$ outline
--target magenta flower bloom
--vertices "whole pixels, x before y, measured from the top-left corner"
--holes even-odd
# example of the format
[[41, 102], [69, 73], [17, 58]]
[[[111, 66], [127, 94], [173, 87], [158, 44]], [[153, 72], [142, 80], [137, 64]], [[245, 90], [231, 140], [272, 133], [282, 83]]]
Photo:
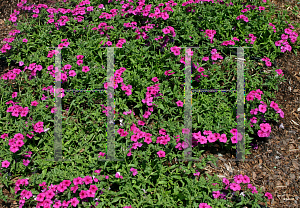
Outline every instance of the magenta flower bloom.
[[265, 113], [267, 109], [267, 106], [263, 105], [259, 105], [259, 108], [258, 108], [260, 112]]
[[230, 189], [234, 190], [232, 191], [237, 191], [241, 190], [241, 189], [240, 185], [235, 183], [231, 183], [230, 185]]
[[206, 203], [200, 203], [199, 206], [199, 208], [213, 208], [211, 206]]
[[158, 156], [161, 157], [165, 157], [165, 152], [161, 150], [157, 152]]
[[28, 41], [25, 37], [22, 41], [25, 43], [29, 42]]
[[85, 57], [82, 55], [77, 55], [76, 58], [80, 60], [81, 60]]
[[86, 72], [90, 71], [89, 67], [87, 66], [83, 66], [82, 69], [82, 71], [86, 73]]
[[111, 41], [107, 41], [106, 43], [109, 47], [110, 45], [111, 47], [112, 43]]
[[93, 181], [91, 176], [85, 176], [83, 179], [83, 180], [86, 185], [92, 183]]
[[137, 169], [132, 168], [129, 170], [133, 173], [133, 177], [134, 176], [138, 174]]
[[12, 94], [12, 98], [18, 97], [17, 96], [18, 93], [17, 92], [13, 92]]
[[157, 77], [153, 77], [152, 80], [154, 82], [158, 82], [159, 81]]
[[214, 199], [218, 198], [220, 195], [220, 191], [214, 191], [212, 192], [213, 194]]
[[280, 75], [282, 74], [282, 77], [284, 75], [281, 69], [276, 69], [278, 70], [275, 70], [279, 76]]
[[8, 168], [10, 164], [10, 162], [8, 162], [7, 160], [2, 162], [2, 167]]
[[265, 195], [268, 199], [272, 199], [273, 198], [271, 193], [267, 192], [266, 191]]
[[77, 60], [78, 67], [79, 66], [82, 64], [83, 64], [83, 60]]
[[101, 152], [100, 152], [98, 157], [103, 156], [105, 156], [105, 153]]
[[222, 134], [219, 139], [220, 142], [225, 143], [227, 142], [227, 139], [226, 134]]
[[1, 135], [1, 138], [4, 139], [9, 136], [7, 135], [9, 134], [5, 133]]
[[63, 68], [68, 70], [72, 68], [73, 67], [69, 64], [67, 64], [64, 66], [65, 67]]
[[76, 72], [74, 70], [70, 70], [69, 72], [69, 76], [73, 77], [76, 76]]
[[179, 100], [179, 101], [176, 102], [177, 106], [179, 107], [183, 107], [183, 102]]
[[209, 59], [209, 57], [203, 57], [202, 60], [204, 61], [208, 61]]
[[246, 175], [244, 175], [243, 178], [243, 183], [250, 183], [250, 180], [248, 176]]
[[238, 184], [242, 183], [244, 179], [243, 175], [237, 175], [235, 176], [234, 177], [234, 181]]
[[160, 129], [159, 132], [159, 134], [164, 135], [166, 135], [166, 130], [164, 129]]

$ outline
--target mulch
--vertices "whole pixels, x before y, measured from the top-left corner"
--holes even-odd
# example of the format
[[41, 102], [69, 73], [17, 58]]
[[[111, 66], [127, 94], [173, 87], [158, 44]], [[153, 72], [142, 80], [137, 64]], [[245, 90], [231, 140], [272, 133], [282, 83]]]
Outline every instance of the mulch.
[[[245, 157], [250, 161], [241, 162], [237, 161], [232, 161], [236, 155], [234, 151], [228, 152], [223, 151], [217, 144], [210, 149], [206, 149], [201, 158], [205, 157], [208, 155], [213, 155], [218, 158], [216, 166], [209, 162], [205, 168], [199, 172], [202, 174], [207, 173], [211, 175], [215, 174], [220, 178], [226, 177], [232, 181], [234, 175], [243, 174], [249, 176], [251, 183], [258, 188], [262, 188], [263, 192], [269, 192], [273, 195], [273, 199], [268, 201], [268, 207], [272, 208], [283, 207], [299, 207], [299, 197], [300, 175], [299, 170], [300, 166], [299, 162], [300, 144], [300, 102], [299, 98], [300, 90], [300, 51], [298, 50], [296, 55], [290, 51], [283, 54], [275, 60], [277, 67], [281, 68], [287, 81], [278, 85], [278, 92], [275, 91], [276, 97], [275, 102], [279, 104], [285, 114], [283, 118], [279, 117], [279, 122], [271, 122], [272, 132], [269, 138], [260, 138], [254, 135], [255, 141], [258, 145], [258, 149], [251, 149], [252, 154]], [[0, 41], [0, 49], [4, 44], [3, 39], [8, 36], [8, 32], [16, 28], [12, 27], [6, 27], [3, 23], [3, 19], [8, 19], [11, 13], [16, 7], [17, 0], [10, 0], [9, 3], [2, 1], [0, 3]], [[2, 59], [0, 62], [0, 76], [10, 70], [17, 67], [20, 68], [16, 63], [8, 67], [6, 61]], [[0, 199], [0, 208], [9, 207], [17, 207], [16, 201], [10, 200], [7, 203]], [[284, 4], [286, 2], [279, 0], [272, 1], [277, 7], [276, 11], [285, 9]], [[297, 16], [291, 13], [289, 8], [288, 13], [292, 21], [300, 23], [300, 14]], [[43, 3], [54, 6], [56, 1], [50, 2], [46, 0], [35, 1], [29, 0], [28, 3]], [[3, 188], [3, 194], [13, 198], [13, 194]], [[297, 1], [290, 0], [289, 4], [295, 7]], [[300, 27], [296, 31], [300, 36]], [[284, 129], [278, 127], [283, 124]]]

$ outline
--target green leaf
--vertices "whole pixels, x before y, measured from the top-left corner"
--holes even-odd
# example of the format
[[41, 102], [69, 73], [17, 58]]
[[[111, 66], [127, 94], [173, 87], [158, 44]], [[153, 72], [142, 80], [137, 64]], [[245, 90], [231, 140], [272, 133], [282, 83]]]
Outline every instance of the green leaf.
[[165, 181], [160, 181], [156, 184], [167, 184], [167, 182]]

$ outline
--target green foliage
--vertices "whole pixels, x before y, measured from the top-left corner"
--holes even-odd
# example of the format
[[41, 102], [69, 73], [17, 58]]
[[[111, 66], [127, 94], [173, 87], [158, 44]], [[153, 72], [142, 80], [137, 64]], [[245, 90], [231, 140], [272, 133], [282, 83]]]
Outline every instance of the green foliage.
[[[80, 184], [76, 193], [67, 188], [65, 192], [57, 194], [61, 201], [76, 197], [80, 202], [77, 207], [87, 207], [93, 205], [100, 207], [122, 207], [131, 205], [135, 207], [199, 207], [199, 203], [206, 203], [213, 207], [240, 207], [244, 205], [267, 201], [261, 191], [255, 195], [243, 188], [245, 193], [240, 202], [223, 199], [215, 199], [212, 195], [213, 191], [221, 191], [224, 184], [217, 176], [195, 176], [196, 172], [205, 168], [207, 162], [212, 161], [216, 166], [216, 158], [209, 156], [199, 161], [184, 163], [184, 151], [180, 148], [178, 143], [184, 144], [186, 135], [182, 131], [186, 126], [186, 90], [191, 82], [190, 88], [198, 92], [192, 92], [192, 133], [209, 131], [227, 135], [226, 143], [215, 141], [227, 150], [236, 149], [236, 144], [232, 142], [230, 130], [237, 128], [236, 118], [237, 82], [237, 56], [232, 54], [233, 50], [221, 43], [238, 38], [234, 47], [245, 47], [244, 78], [245, 83], [244, 92], [245, 96], [258, 88], [264, 92], [260, 100], [247, 101], [244, 106], [245, 118], [245, 154], [250, 154], [250, 143], [252, 139], [247, 134], [257, 133], [263, 123], [260, 119], [263, 114], [266, 121], [278, 120], [279, 114], [269, 106], [274, 96], [271, 92], [278, 89], [278, 83], [285, 81], [284, 77], [278, 76], [273, 65], [270, 73], [260, 71], [263, 67], [249, 58], [253, 56], [260, 57], [267, 56], [272, 62], [282, 51], [275, 44], [281, 37], [288, 25], [282, 15], [272, 23], [276, 25], [277, 34], [269, 27], [270, 17], [275, 13], [271, 7], [270, 12], [251, 10], [244, 14], [250, 22], [236, 19], [243, 7], [240, 0], [232, 1], [234, 5], [204, 3], [181, 6], [184, 1], [176, 1], [177, 5], [171, 6], [173, 12], [167, 10], [169, 17], [166, 21], [161, 18], [144, 18], [140, 15], [129, 15], [125, 17], [118, 14], [112, 18], [98, 18], [104, 12], [111, 14], [111, 9], [118, 9], [119, 14], [123, 8], [118, 2], [110, 3], [98, 0], [89, 2], [94, 8], [80, 23], [69, 13], [63, 14], [70, 19], [57, 30], [54, 23], [47, 24], [49, 13], [44, 9], [40, 9], [39, 18], [28, 18], [26, 22], [18, 22], [17, 28], [21, 31], [17, 39], [9, 44], [13, 48], [3, 55], [19, 62], [23, 61], [26, 67], [33, 63], [43, 66], [31, 76], [22, 71], [12, 83], [4, 79], [0, 79], [0, 115], [1, 135], [7, 133], [9, 137], [1, 140], [0, 154], [1, 162], [6, 160], [10, 162], [9, 168], [2, 168], [0, 183], [8, 187], [12, 184], [9, 173], [31, 179], [28, 186], [21, 186], [21, 190], [30, 190], [35, 198], [41, 191], [40, 183], [58, 185], [64, 180], [71, 180], [88, 175], [98, 179], [96, 196], [98, 205], [90, 198], [86, 201], [82, 200], [77, 193], [89, 189], [90, 184]], [[56, 106], [53, 91], [44, 89], [50, 86], [54, 88], [56, 84], [53, 76], [49, 75], [57, 57], [47, 57], [51, 48], [60, 44], [66, 38], [69, 45], [61, 50], [61, 66], [72, 65], [71, 69], [60, 72], [67, 74], [71, 70], [76, 71], [76, 76], [67, 76], [67, 81], [60, 83], [65, 92], [60, 102], [69, 109], [62, 109], [61, 126], [62, 131], [60, 136], [62, 161], [54, 161], [56, 136], [54, 111]], [[123, 66], [122, 80], [114, 91], [115, 121], [123, 120], [123, 126], [114, 125], [114, 141], [109, 141], [114, 148], [114, 160], [107, 159], [108, 133], [106, 110], [108, 96], [107, 92], [94, 90], [104, 89], [104, 84], [109, 81], [107, 72], [112, 63], [115, 75]], [[148, 23], [156, 25], [146, 31], [147, 38], [141, 34], [139, 39], [135, 30], [123, 25], [129, 22], [136, 22], [139, 28]], [[12, 101], [29, 110], [28, 115], [16, 117], [6, 110], [13, 104], [7, 102]], [[24, 136], [24, 145], [16, 152], [11, 152], [9, 142], [18, 132]], [[260, 105], [260, 101], [267, 103], [268, 107], [265, 113], [257, 112], [258, 121], [252, 127], [249, 120], [254, 116], [249, 112]], [[196, 143], [192, 150], [192, 159], [199, 159], [204, 151], [203, 147], [213, 145], [209, 141], [205, 144]], [[184, 47], [194, 46], [191, 61], [191, 78], [186, 77], [188, 66]], [[134, 141], [133, 122], [141, 131], [151, 134], [138, 139], [139, 147]], [[160, 84], [151, 106], [146, 103], [146, 94], [154, 90], [154, 84]], [[105, 36], [93, 29], [103, 22], [115, 28], [103, 29]], [[109, 62], [109, 49], [102, 46], [108, 41], [112, 42], [114, 62]], [[158, 144], [163, 128], [171, 140], [166, 144]], [[225, 60], [220, 64], [212, 58], [212, 49], [216, 49], [219, 54]], [[205, 34], [205, 30], [216, 30], [212, 43]], [[37, 122], [43, 122], [43, 132], [36, 132], [33, 127]], [[169, 37], [169, 41], [163, 51], [161, 45], [165, 39], [155, 40], [159, 36]], [[257, 38], [253, 45], [244, 41], [251, 33]], [[161, 32], [169, 26], [173, 27], [176, 34]], [[146, 0], [145, 5], [152, 4], [151, 13], [156, 12], [152, 8], [158, 1]], [[170, 52], [175, 46], [180, 47], [180, 56]], [[77, 65], [77, 55], [84, 55], [83, 64]], [[115, 46], [121, 38], [126, 40], [121, 49]], [[256, 0], [251, 4], [264, 6], [260, 1]], [[89, 66], [89, 72], [83, 72], [82, 66]], [[30, 158], [23, 157], [29, 151], [33, 152]], [[27, 204], [34, 202], [33, 197], [25, 200]], [[165, 151], [165, 157], [159, 157], [159, 151]], [[63, 15], [54, 14], [55, 22]], [[145, 137], [150, 137], [153, 142], [146, 143]], [[23, 164], [23, 159], [31, 161], [27, 166]], [[207, 92], [214, 89], [230, 91]], [[134, 175], [131, 168], [137, 169], [138, 174]], [[117, 171], [122, 175], [123, 179], [116, 177]], [[143, 116], [146, 112], [151, 113], [147, 119]], [[124, 130], [126, 136], [121, 136], [120, 129]], [[105, 157], [99, 156], [100, 151], [106, 153]], [[32, 105], [32, 101], [38, 101], [37, 107]], [[12, 92], [18, 92], [17, 97], [12, 97]], [[196, 12], [186, 11], [189, 6]], [[298, 42], [291, 44], [294, 50]], [[104, 9], [97, 8], [102, 2]], [[20, 190], [15, 197], [20, 199]], [[209, 61], [205, 61], [202, 57], [209, 57]], [[175, 142], [177, 134], [181, 139]], [[25, 37], [28, 43], [21, 42]], [[33, 138], [27, 136], [34, 132]], [[101, 169], [99, 174], [93, 171]], [[268, 75], [264, 80], [261, 75]], [[41, 99], [43, 94], [48, 99]], [[159, 82], [152, 80], [155, 76]], [[177, 101], [184, 103], [181, 107]], [[67, 4], [66, 8], [74, 8]], [[36, 173], [31, 174], [35, 167]], [[132, 110], [131, 114], [124, 113]], [[219, 183], [215, 187], [212, 183]]]

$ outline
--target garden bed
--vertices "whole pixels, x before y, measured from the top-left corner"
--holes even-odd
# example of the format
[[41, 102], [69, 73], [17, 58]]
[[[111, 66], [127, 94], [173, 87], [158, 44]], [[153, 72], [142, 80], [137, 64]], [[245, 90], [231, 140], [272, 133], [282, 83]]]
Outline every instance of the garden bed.
[[[284, 119], [280, 118], [280, 122], [271, 124], [272, 128], [272, 133], [264, 142], [261, 138], [257, 138], [258, 146], [258, 150], [252, 149], [250, 154], [245, 158], [254, 161], [246, 161], [242, 163], [238, 163], [230, 160], [235, 158], [235, 151], [233, 150], [229, 153], [222, 150], [216, 145], [206, 149], [202, 157], [213, 155], [218, 158], [216, 167], [213, 163], [208, 163], [201, 173], [206, 172], [211, 175], [216, 174], [221, 178], [225, 177], [232, 180], [234, 175], [243, 174], [249, 176], [252, 183], [258, 187], [263, 187], [264, 192], [268, 191], [273, 195], [273, 199], [267, 204], [271, 207], [295, 207], [299, 205], [299, 176], [299, 155], [300, 143], [299, 126], [300, 122], [299, 118], [300, 112], [299, 96], [300, 88], [299, 84], [300, 76], [299, 65], [300, 61], [299, 50], [297, 55], [288, 52], [276, 59], [276, 63], [280, 66], [288, 82], [279, 85], [279, 90], [276, 94], [276, 103], [281, 104], [282, 109], [285, 113]], [[1, 64], [2, 70], [1, 75], [5, 73], [8, 69], [12, 69], [19, 66], [14, 64], [8, 68], [3, 60]], [[13, 207], [14, 203], [9, 199], [7, 203], [0, 200], [3, 207], [8, 206]], [[2, 192], [10, 197], [14, 196], [8, 193], [8, 189]], [[284, 125], [284, 129], [279, 128], [280, 124]]]

